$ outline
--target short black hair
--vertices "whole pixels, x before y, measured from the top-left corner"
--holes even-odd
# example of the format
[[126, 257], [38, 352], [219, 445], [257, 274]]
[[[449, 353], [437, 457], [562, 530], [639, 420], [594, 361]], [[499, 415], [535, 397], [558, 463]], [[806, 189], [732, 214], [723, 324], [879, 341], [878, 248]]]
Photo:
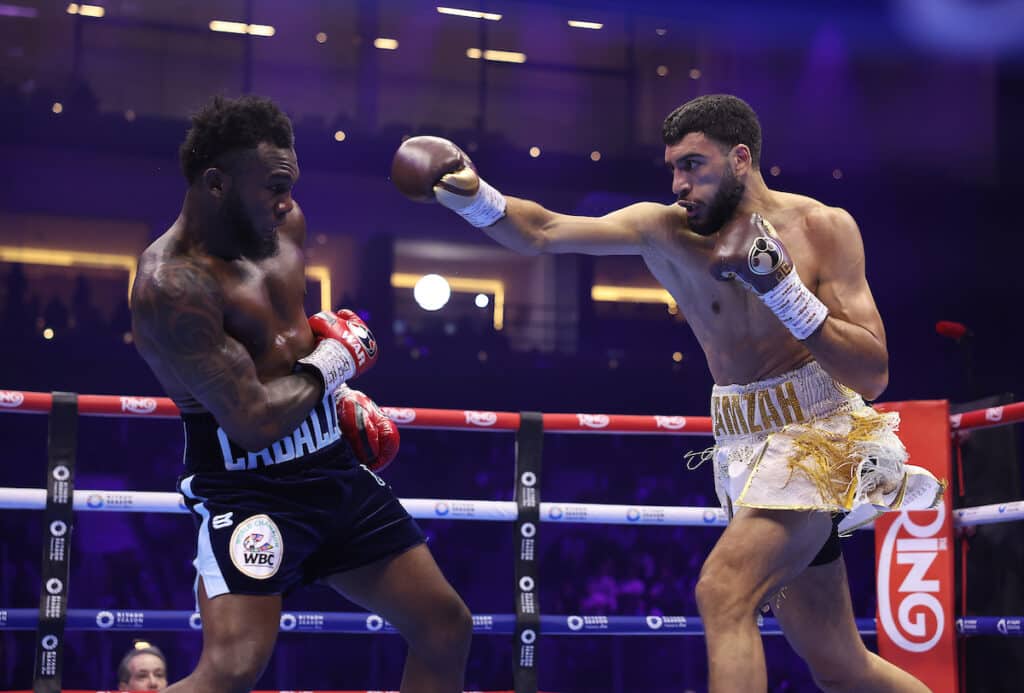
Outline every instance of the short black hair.
[[745, 101], [732, 95], [724, 94], [712, 94], [698, 97], [674, 109], [665, 119], [662, 130], [664, 144], [671, 145], [678, 143], [690, 132], [702, 132], [706, 136], [731, 148], [739, 144], [745, 144], [751, 151], [752, 162], [755, 167], [759, 165], [761, 148], [761, 127], [756, 113]]
[[166, 658], [160, 649], [150, 643], [143, 641], [136, 641], [135, 645], [123, 656], [118, 667], [118, 683], [129, 683], [131, 676], [131, 672], [129, 668], [129, 664], [134, 657], [145, 654], [150, 654], [159, 658], [163, 664], [166, 671], [167, 662]]
[[238, 150], [255, 148], [264, 141], [280, 148], [294, 148], [294, 136], [291, 121], [271, 99], [255, 96], [245, 96], [235, 99], [216, 96], [191, 117], [192, 126], [179, 150], [182, 173], [191, 185], [202, 171], [216, 164], [224, 154]]

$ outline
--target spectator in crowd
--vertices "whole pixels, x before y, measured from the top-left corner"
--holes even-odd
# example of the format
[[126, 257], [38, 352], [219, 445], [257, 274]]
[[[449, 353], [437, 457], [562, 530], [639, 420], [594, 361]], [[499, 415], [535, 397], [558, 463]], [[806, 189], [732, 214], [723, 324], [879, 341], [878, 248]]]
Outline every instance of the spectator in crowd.
[[166, 658], [160, 649], [146, 641], [135, 641], [132, 648], [122, 658], [118, 668], [118, 691], [162, 691], [168, 686]]

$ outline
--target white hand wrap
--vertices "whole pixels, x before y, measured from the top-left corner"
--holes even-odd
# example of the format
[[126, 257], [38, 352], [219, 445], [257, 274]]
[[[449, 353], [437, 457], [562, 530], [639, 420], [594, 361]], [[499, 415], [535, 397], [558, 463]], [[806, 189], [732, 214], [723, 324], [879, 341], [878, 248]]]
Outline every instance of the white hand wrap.
[[506, 201], [503, 195], [480, 177], [478, 190], [474, 197], [473, 202], [461, 209], [454, 210], [476, 228], [485, 228], [495, 223], [505, 215], [506, 209]]
[[828, 309], [802, 282], [794, 269], [776, 286], [765, 294], [758, 294], [761, 300], [780, 320], [798, 340], [806, 339], [822, 324], [828, 315]]
[[310, 354], [298, 360], [298, 363], [314, 368], [322, 377], [325, 388], [325, 394], [332, 393], [347, 380], [356, 374], [356, 364], [348, 349], [335, 339], [323, 338]]

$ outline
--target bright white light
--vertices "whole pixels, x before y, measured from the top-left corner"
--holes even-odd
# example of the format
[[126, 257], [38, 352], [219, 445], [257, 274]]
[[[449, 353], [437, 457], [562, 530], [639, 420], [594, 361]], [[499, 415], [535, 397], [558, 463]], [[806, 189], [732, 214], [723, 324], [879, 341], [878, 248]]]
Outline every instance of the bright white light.
[[579, 20], [568, 20], [568, 26], [575, 28], [599, 30], [603, 27], [603, 23]]
[[236, 22], [221, 20], [211, 20], [209, 23], [210, 30], [218, 32], [245, 34], [248, 28], [247, 24], [243, 22]]
[[456, 16], [479, 19], [483, 19], [491, 21], [501, 21], [502, 14], [489, 13], [473, 10], [469, 10], [457, 8], [452, 8], [439, 6], [436, 8], [438, 13]]
[[475, 297], [475, 305], [479, 308], [484, 308], [488, 306], [490, 301], [489, 297], [485, 294], [479, 292]]
[[247, 31], [251, 35], [258, 36], [271, 37], [275, 35], [276, 31], [275, 27], [269, 25], [249, 24]]
[[396, 39], [390, 38], [379, 37], [374, 40], [374, 47], [383, 50], [397, 50], [399, 43]]
[[96, 5], [73, 3], [69, 3], [66, 8], [66, 13], [97, 18], [101, 18], [105, 16], [105, 8]]
[[241, 22], [237, 22], [221, 20], [211, 20], [209, 24], [210, 30], [217, 32], [233, 33], [240, 34], [247, 34], [256, 36], [271, 37], [275, 35], [276, 31], [274, 27], [269, 25], [249, 24]]
[[467, 57], [471, 59], [478, 59], [482, 58], [489, 61], [516, 63], [525, 63], [527, 59], [526, 54], [519, 52], [495, 50], [481, 50], [480, 48], [472, 47], [466, 50]]
[[446, 280], [438, 274], [427, 274], [420, 278], [414, 286], [413, 292], [415, 301], [423, 309], [429, 311], [436, 311], [445, 306], [451, 297], [451, 288]]

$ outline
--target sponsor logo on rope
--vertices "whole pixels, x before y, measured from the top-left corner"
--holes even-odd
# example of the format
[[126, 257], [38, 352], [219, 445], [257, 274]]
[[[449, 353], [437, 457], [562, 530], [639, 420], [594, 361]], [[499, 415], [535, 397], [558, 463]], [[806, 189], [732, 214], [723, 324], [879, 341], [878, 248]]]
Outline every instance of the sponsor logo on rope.
[[648, 615], [646, 618], [646, 623], [648, 627], [652, 630], [659, 630], [662, 626], [664, 622], [660, 616], [652, 615]]
[[283, 538], [277, 525], [267, 515], [261, 514], [249, 518], [239, 524], [233, 532], [229, 545], [229, 552], [232, 562], [239, 571], [252, 578], [262, 580], [272, 577], [279, 569], [284, 549]]
[[[325, 619], [324, 614], [317, 612], [308, 612], [306, 613], [288, 613], [289, 619], [287, 623], [289, 630], [297, 629], [301, 631], [319, 631], [323, 630], [325, 623]], [[282, 628], [285, 628], [286, 623], [282, 614]]]
[[472, 618], [473, 627], [474, 631], [494, 631], [494, 620], [492, 615], [473, 615]]
[[138, 414], [148, 414], [154, 412], [157, 407], [157, 402], [154, 398], [144, 397], [136, 397], [120, 396], [121, 411]]
[[987, 421], [994, 422], [998, 422], [1002, 420], [1004, 407], [1002, 406], [986, 408], [985, 413], [985, 417]]
[[201, 630], [202, 624], [201, 616], [198, 612], [194, 612], [189, 616], [188, 623], [189, 627], [194, 630]]
[[294, 630], [297, 624], [297, 620], [296, 615], [286, 612], [281, 614], [280, 621], [280, 629], [286, 631]]
[[626, 510], [626, 518], [629, 522], [660, 523], [666, 521], [666, 513], [664, 508], [648, 506], [641, 508], [630, 507]]
[[[910, 513], [900, 513], [887, 530], [879, 551], [878, 566], [878, 604], [879, 620], [887, 635], [895, 645], [906, 651], [918, 653], [931, 650], [941, 639], [946, 621], [945, 611], [938, 597], [941, 583], [932, 567], [940, 551], [947, 551], [946, 538], [938, 536], [945, 520], [944, 512], [934, 511], [933, 519], [923, 525], [916, 524]], [[910, 566], [908, 571], [896, 566]]]
[[719, 515], [725, 513], [719, 509], [718, 511], [711, 509], [705, 509], [703, 513], [703, 522], [706, 524], [713, 524], [719, 519]]
[[567, 617], [567, 627], [572, 631], [577, 632], [583, 630], [591, 631], [592, 630], [598, 630], [605, 631], [609, 629], [609, 621], [607, 616], [584, 616], [572, 615]]
[[582, 427], [586, 427], [596, 429], [606, 428], [610, 424], [610, 420], [609, 416], [601, 414], [577, 414], [578, 423]]
[[669, 430], [680, 430], [685, 428], [687, 421], [685, 417], [679, 416], [663, 416], [655, 415], [655, 420], [657, 428], [663, 428]]
[[103, 507], [116, 508], [129, 508], [134, 506], [134, 495], [130, 492], [114, 493], [108, 492], [104, 494], [91, 494], [87, 499], [87, 506], [91, 508], [99, 508]]
[[368, 631], [375, 632], [382, 630], [385, 624], [385, 620], [380, 616], [376, 614], [371, 614], [366, 617], [365, 624]]
[[120, 628], [142, 628], [145, 624], [145, 612], [136, 610], [118, 610], [114, 611], [104, 610], [96, 613], [95, 621], [98, 627], [102, 629], [107, 629], [115, 627]]
[[52, 651], [56, 649], [59, 644], [59, 639], [56, 635], [48, 634], [42, 638], [41, 642], [41, 646], [48, 651]]
[[549, 508], [548, 515], [549, 519], [558, 520], [562, 518], [564, 514], [563, 509], [559, 506], [550, 506]]
[[449, 504], [443, 501], [438, 501], [435, 505], [434, 509], [437, 516], [443, 517], [449, 514], [450, 510]]
[[23, 403], [25, 398], [23, 393], [18, 391], [0, 390], [0, 407], [13, 408], [20, 407]]
[[1022, 618], [999, 618], [996, 624], [996, 628], [999, 633], [1003, 635], [1014, 634], [1018, 634], [1022, 632]]
[[497, 421], [497, 413], [490, 411], [478, 411], [464, 410], [466, 423], [478, 426], [487, 427], [495, 425]]
[[380, 407], [383, 413], [391, 420], [396, 423], [403, 424], [412, 423], [416, 418], [416, 411], [410, 408]]

